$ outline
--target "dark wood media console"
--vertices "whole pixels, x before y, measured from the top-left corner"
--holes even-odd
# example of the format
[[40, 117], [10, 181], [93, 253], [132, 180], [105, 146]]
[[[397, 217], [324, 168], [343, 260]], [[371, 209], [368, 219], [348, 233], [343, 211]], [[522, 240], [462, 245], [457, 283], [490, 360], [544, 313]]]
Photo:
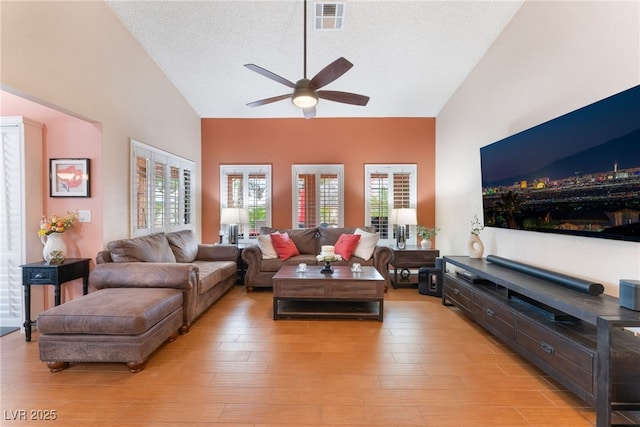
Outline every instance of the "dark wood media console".
[[[640, 312], [620, 307], [618, 299], [604, 294], [596, 296], [581, 292], [480, 259], [444, 256], [445, 279], [443, 285], [443, 305], [456, 305], [460, 310], [590, 405], [596, 407], [598, 427], [611, 426], [611, 410], [640, 410], [640, 338], [625, 328], [640, 327]], [[459, 272], [471, 274], [459, 276]]]

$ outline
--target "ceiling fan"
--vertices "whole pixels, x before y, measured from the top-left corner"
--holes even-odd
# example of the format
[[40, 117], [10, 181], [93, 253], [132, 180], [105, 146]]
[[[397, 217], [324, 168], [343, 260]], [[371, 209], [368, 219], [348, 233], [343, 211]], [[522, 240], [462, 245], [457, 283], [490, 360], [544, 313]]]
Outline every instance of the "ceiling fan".
[[293, 89], [293, 93], [268, 98], [248, 103], [248, 107], [256, 107], [286, 99], [291, 98], [293, 104], [303, 109], [304, 116], [307, 120], [316, 116], [316, 105], [320, 99], [361, 106], [365, 106], [369, 100], [368, 96], [348, 92], [325, 90], [318, 90], [339, 78], [354, 65], [342, 56], [318, 72], [310, 81], [307, 77], [307, 1], [304, 0], [304, 65], [304, 77], [294, 83], [274, 73], [254, 64], [245, 64], [246, 68]]

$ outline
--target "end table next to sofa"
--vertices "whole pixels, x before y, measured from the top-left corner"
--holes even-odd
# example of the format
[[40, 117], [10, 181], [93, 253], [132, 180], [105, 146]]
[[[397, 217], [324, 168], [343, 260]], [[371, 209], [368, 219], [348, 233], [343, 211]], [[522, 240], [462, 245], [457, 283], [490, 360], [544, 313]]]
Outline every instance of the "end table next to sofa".
[[419, 246], [415, 245], [411, 246], [409, 245], [404, 249], [390, 246], [393, 252], [393, 256], [389, 264], [393, 266], [393, 275], [391, 275], [391, 283], [394, 288], [418, 285], [418, 274], [411, 274], [410, 269], [417, 269], [421, 267], [435, 268], [435, 260], [439, 255], [439, 250], [435, 249], [423, 249]]
[[22, 270], [24, 291], [25, 331], [25, 338], [27, 342], [31, 341], [32, 320], [31, 319], [31, 285], [54, 285], [54, 302], [55, 306], [61, 305], [61, 286], [65, 283], [77, 279], [82, 278], [83, 282], [83, 295], [87, 295], [88, 291], [89, 267], [90, 258], [69, 258], [58, 264], [49, 264], [43, 261], [21, 265]]

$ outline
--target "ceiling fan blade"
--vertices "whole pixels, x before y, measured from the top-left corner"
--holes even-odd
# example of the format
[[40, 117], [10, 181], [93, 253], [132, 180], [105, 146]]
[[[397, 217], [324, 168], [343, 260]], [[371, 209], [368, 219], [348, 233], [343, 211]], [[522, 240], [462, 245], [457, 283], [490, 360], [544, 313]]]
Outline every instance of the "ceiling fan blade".
[[244, 66], [249, 69], [268, 78], [280, 83], [286, 86], [291, 88], [295, 88], [295, 84], [292, 82], [274, 73], [254, 64], [245, 64]]
[[305, 108], [303, 110], [305, 119], [310, 119], [316, 116], [316, 107], [314, 106], [315, 107]]
[[370, 98], [367, 96], [362, 95], [353, 93], [337, 91], [330, 91], [325, 90], [321, 91], [317, 91], [318, 97], [324, 99], [331, 101], [349, 104], [363, 106], [367, 105]]
[[350, 69], [354, 65], [342, 56], [317, 73], [310, 81], [309, 86], [314, 89], [318, 89], [336, 80]]
[[289, 98], [291, 98], [292, 94], [288, 94], [286, 95], [282, 95], [264, 99], [256, 101], [251, 102], [247, 104], [246, 105], [250, 107], [256, 107], [275, 102]]

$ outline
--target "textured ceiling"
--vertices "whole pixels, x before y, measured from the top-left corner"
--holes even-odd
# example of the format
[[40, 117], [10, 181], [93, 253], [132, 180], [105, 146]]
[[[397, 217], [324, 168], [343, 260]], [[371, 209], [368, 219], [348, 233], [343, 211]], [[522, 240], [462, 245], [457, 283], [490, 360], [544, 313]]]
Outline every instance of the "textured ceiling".
[[[353, 63], [355, 67], [323, 89], [360, 93], [371, 98], [367, 106], [361, 107], [320, 100], [316, 117], [435, 117], [516, 13], [524, 1], [398, 1], [346, 0], [344, 30], [318, 31], [312, 28], [313, 0], [308, 2], [307, 77], [311, 78], [325, 66], [341, 56]], [[122, 1], [108, 2], [111, 9], [158, 65], [199, 115], [204, 118], [263, 118], [302, 117], [302, 112], [288, 100], [253, 108], [245, 106], [248, 102], [289, 93], [291, 89], [245, 68], [244, 64], [253, 63], [294, 82], [303, 77], [303, 2], [299, 0], [265, 1], [211, 1]]]

